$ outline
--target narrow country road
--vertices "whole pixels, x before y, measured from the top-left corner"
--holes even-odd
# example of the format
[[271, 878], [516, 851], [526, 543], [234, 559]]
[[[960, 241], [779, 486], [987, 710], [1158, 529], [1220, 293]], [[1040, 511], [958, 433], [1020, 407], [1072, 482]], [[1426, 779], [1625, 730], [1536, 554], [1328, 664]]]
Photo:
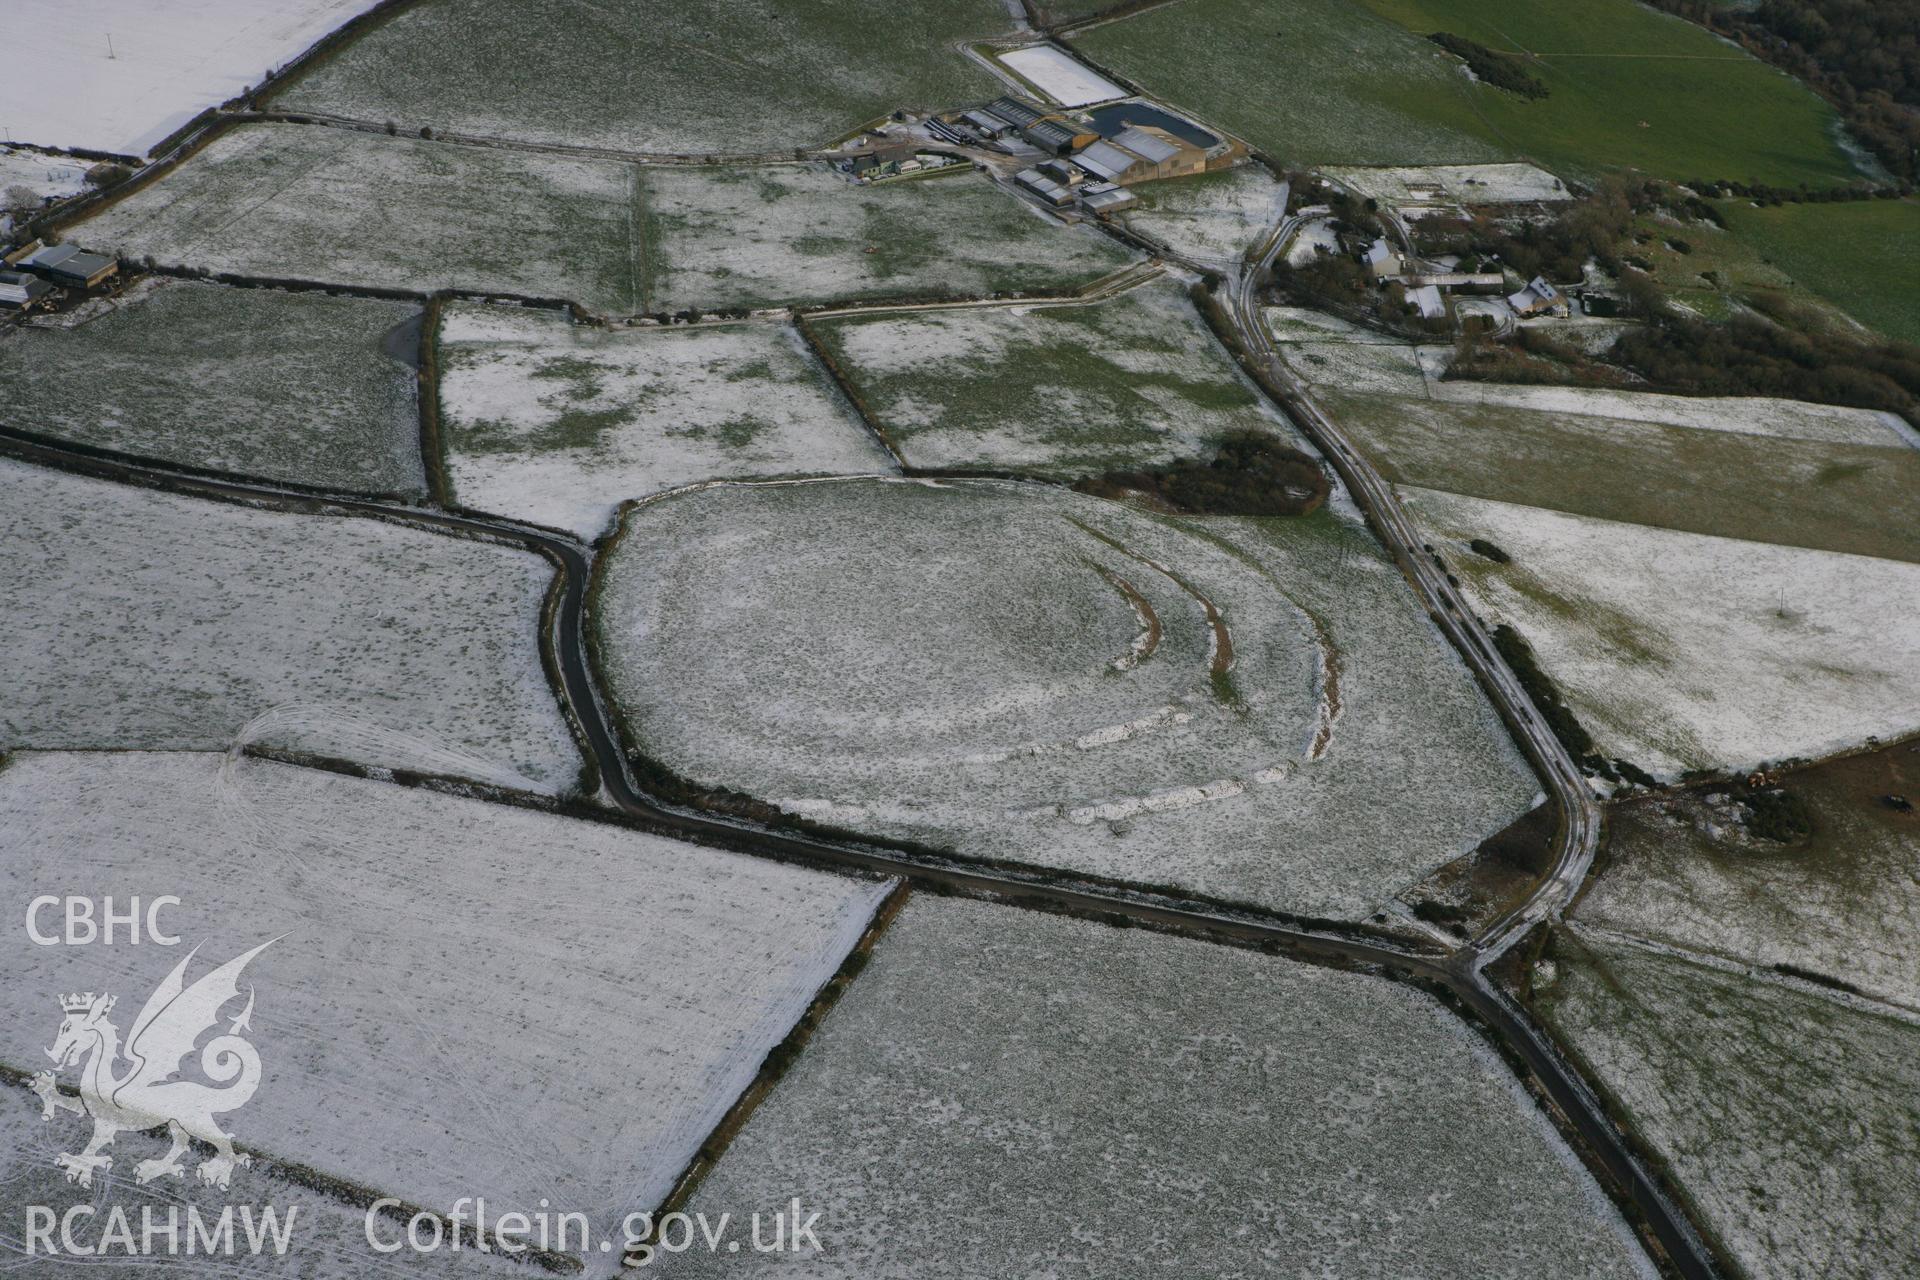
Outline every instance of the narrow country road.
[[1241, 269], [1226, 285], [1228, 314], [1247, 353], [1268, 376], [1292, 419], [1329, 460], [1439, 626], [1476, 675], [1551, 790], [1560, 811], [1554, 867], [1523, 901], [1446, 958], [1444, 985], [1521, 1052], [1535, 1076], [1628, 1193], [1679, 1272], [1692, 1278], [1718, 1275], [1712, 1255], [1691, 1224], [1631, 1150], [1592, 1089], [1532, 1020], [1485, 976], [1484, 969], [1538, 924], [1557, 918], [1574, 897], [1592, 865], [1601, 832], [1602, 812], [1582, 770], [1549, 728], [1443, 566], [1430, 553], [1397, 494], [1281, 360], [1260, 312], [1255, 282], [1285, 247], [1297, 220], [1285, 217], [1244, 260]]

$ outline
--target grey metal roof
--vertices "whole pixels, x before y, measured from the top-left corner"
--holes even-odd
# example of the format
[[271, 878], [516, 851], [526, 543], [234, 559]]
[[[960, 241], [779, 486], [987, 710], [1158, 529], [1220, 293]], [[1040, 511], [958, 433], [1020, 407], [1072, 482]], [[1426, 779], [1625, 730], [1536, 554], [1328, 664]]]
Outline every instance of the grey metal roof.
[[1179, 146], [1136, 127], [1126, 129], [1113, 138], [1112, 142], [1155, 164], [1159, 164], [1179, 154]]
[[50, 268], [58, 266], [77, 256], [80, 252], [76, 246], [69, 244], [57, 244], [40, 248], [23, 260], [23, 264]]
[[1074, 162], [1090, 172], [1110, 181], [1117, 179], [1139, 162], [1134, 156], [1116, 147], [1111, 143], [1103, 140], [1094, 142], [1074, 155]]
[[1027, 126], [1041, 119], [1045, 113], [1038, 108], [1007, 96], [1003, 96], [996, 99], [984, 109], [991, 114], [1016, 126]]

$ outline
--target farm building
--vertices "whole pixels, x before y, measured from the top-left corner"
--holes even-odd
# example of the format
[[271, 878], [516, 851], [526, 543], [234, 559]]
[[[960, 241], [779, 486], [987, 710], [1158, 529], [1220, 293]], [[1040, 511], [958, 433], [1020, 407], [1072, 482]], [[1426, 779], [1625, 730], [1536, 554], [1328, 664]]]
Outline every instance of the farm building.
[[1072, 203], [1074, 198], [1072, 190], [1067, 186], [1049, 177], [1035, 166], [1019, 172], [1014, 178], [1017, 184], [1051, 206], [1062, 207]]
[[1021, 128], [1022, 136], [1035, 147], [1057, 156], [1066, 156], [1094, 141], [1098, 136], [1061, 119], [1049, 118]]
[[0, 307], [23, 310], [32, 307], [52, 291], [53, 286], [46, 281], [27, 273], [16, 271], [0, 271]]
[[1497, 292], [1504, 288], [1505, 278], [1500, 272], [1453, 272], [1408, 273], [1403, 280], [1410, 287], [1433, 285], [1441, 288], [1483, 293]]
[[1407, 303], [1417, 309], [1424, 319], [1440, 319], [1445, 317], [1446, 311], [1440, 288], [1436, 285], [1427, 284], [1406, 288], [1405, 295]]
[[87, 253], [71, 245], [41, 246], [18, 260], [18, 265], [61, 285], [83, 288], [96, 286], [115, 274], [118, 269], [117, 260], [100, 255]]
[[1115, 184], [1104, 182], [1095, 182], [1084, 185], [1080, 190], [1081, 205], [1091, 213], [1103, 215], [1117, 212], [1138, 204], [1138, 197]]
[[1106, 181], [1127, 184], [1202, 173], [1207, 167], [1207, 153], [1160, 130], [1146, 127], [1131, 127], [1110, 138], [1095, 140], [1074, 155], [1074, 159], [1083, 169]]

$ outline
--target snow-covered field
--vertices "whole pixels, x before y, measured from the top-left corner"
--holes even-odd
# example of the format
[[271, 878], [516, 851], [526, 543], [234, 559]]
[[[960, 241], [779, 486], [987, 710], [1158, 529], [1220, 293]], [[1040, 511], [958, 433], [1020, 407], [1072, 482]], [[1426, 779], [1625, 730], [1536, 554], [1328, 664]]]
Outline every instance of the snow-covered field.
[[1176, 253], [1225, 270], [1235, 267], [1247, 250], [1280, 220], [1283, 212], [1285, 187], [1273, 179], [1263, 166], [1251, 163], [1223, 171], [1138, 185], [1130, 189], [1142, 202], [1121, 216], [1129, 227], [1161, 241]]
[[608, 562], [594, 622], [615, 698], [648, 755], [701, 785], [731, 787], [825, 824], [1111, 877], [1165, 884], [1321, 916], [1363, 917], [1405, 883], [1464, 853], [1527, 807], [1537, 786], [1466, 674], [1366, 534], [1325, 511], [1290, 521], [1170, 520], [1050, 487], [999, 481], [918, 482], [879, 479], [712, 487], [634, 506]]
[[1078, 285], [1126, 265], [1129, 253], [1090, 226], [1064, 227], [975, 175], [857, 186], [821, 165], [771, 165], [733, 168], [659, 166], [645, 170], [650, 311], [835, 301], [876, 296], [950, 297]]
[[842, 399], [790, 327], [756, 324], [610, 331], [575, 325], [560, 312], [456, 304], [445, 311], [439, 342], [442, 433], [455, 500], [462, 505], [572, 531], [589, 540], [608, 530], [617, 503], [705, 479], [886, 472], [892, 460]]
[[[1378, 978], [1280, 962], [1253, 953], [973, 902], [915, 897], [875, 945], [872, 961], [696, 1192], [688, 1208], [709, 1213], [797, 1197], [820, 1217], [821, 1253], [753, 1255], [750, 1273], [859, 1280], [877, 1276], [1041, 1276], [1109, 1280], [1194, 1273], [1199, 1258], [1207, 1275], [1471, 1276], [1480, 1278], [1652, 1276], [1624, 1224], [1504, 1065], [1472, 1032], [1426, 997]], [[738, 1275], [743, 1258], [696, 1249], [655, 1263], [670, 1277]]]
[[677, 0], [673, 3], [607, 4], [592, 0], [428, 0], [411, 5], [278, 92], [272, 103], [283, 110], [321, 112], [516, 140], [653, 152], [704, 154], [779, 151], [818, 146], [900, 108], [925, 112], [986, 100], [1000, 90], [1000, 81], [956, 46], [1006, 32], [1014, 22], [1003, 0], [956, 0], [903, 4], [896, 0], [837, 0], [771, 8], [762, 0]]
[[372, 5], [374, 0], [145, 0], [11, 0], [6, 9], [8, 60], [3, 115], [12, 138], [35, 144], [142, 156], [203, 109], [231, 99]]
[[1709, 1226], [1752, 1280], [1791, 1280], [1811, 1276], [1864, 1280], [1920, 1274], [1920, 1132], [1914, 1124], [1914, 1098], [1920, 1091], [1920, 1024], [1862, 1011], [1814, 988], [1765, 981], [1575, 929], [1555, 944], [1552, 976], [1539, 1002], [1551, 1023], [1624, 1106], [1639, 1134], [1664, 1158]]
[[[125, 1213], [137, 1244], [144, 1211], [164, 1230], [171, 1209], [181, 1226], [179, 1252], [184, 1255], [189, 1211], [210, 1227], [231, 1211], [236, 1253], [209, 1261], [204, 1252], [190, 1259], [123, 1255], [111, 1248], [105, 1256], [54, 1258], [28, 1263], [19, 1258], [27, 1243], [17, 1226], [2, 1247], [14, 1275], [154, 1278], [199, 1273], [225, 1277], [300, 1277], [304, 1280], [364, 1280], [396, 1273], [395, 1263], [374, 1253], [366, 1243], [366, 1209], [316, 1187], [297, 1170], [282, 1168], [271, 1155], [260, 1154], [227, 1191], [205, 1185], [194, 1176], [137, 1184], [132, 1167], [142, 1160], [160, 1158], [170, 1145], [164, 1133], [121, 1133], [113, 1143], [117, 1166], [85, 1189], [68, 1182], [53, 1158], [75, 1148], [77, 1120], [66, 1114], [62, 1123], [42, 1123], [42, 1101], [24, 1084], [0, 1083], [0, 1185], [11, 1205], [45, 1207], [55, 1215], [54, 1248], [60, 1248], [56, 1222], [75, 1206], [97, 1207], [95, 1217], [75, 1215], [75, 1242], [91, 1248], [106, 1230], [115, 1206]], [[407, 1255], [403, 1274], [434, 1280], [525, 1280], [536, 1272], [501, 1255], [447, 1250]], [[286, 1257], [248, 1254], [244, 1213], [251, 1212], [256, 1223], [270, 1206], [282, 1224], [295, 1209]], [[382, 1216], [376, 1229], [384, 1243], [404, 1237], [406, 1213], [397, 1220]], [[35, 1011], [29, 1027], [44, 1041], [52, 1041], [45, 1011], [58, 1008], [50, 1002]], [[165, 1254], [166, 1236], [155, 1234], [155, 1248]], [[104, 1189], [106, 1204], [95, 1201]]]
[[409, 304], [184, 282], [158, 283], [98, 318], [74, 327], [25, 327], [0, 336], [0, 380], [8, 389], [7, 421], [21, 429], [166, 461], [337, 490], [406, 494], [424, 493], [412, 364], [418, 308]]
[[1127, 92], [1072, 57], [1057, 46], [1043, 43], [996, 54], [997, 59], [1062, 106], [1078, 107], [1124, 97]]
[[1764, 968], [1784, 964], [1837, 979], [1873, 996], [1920, 1012], [1920, 895], [1912, 892], [1915, 856], [1920, 850], [1920, 819], [1888, 808], [1883, 798], [1920, 764], [1920, 750], [1911, 744], [1885, 749], [1899, 763], [1873, 787], [1827, 781], [1834, 764], [1786, 775], [1783, 782], [1810, 808], [1815, 834], [1786, 846], [1748, 834], [1725, 792], [1687, 792], [1615, 806], [1610, 814], [1608, 867], [1581, 896], [1579, 922]]
[[235, 128], [160, 180], [70, 229], [70, 240], [130, 257], [248, 275], [424, 291], [452, 288], [575, 300], [592, 310], [625, 315], [640, 310], [643, 252], [634, 165], [515, 150], [465, 146], [305, 126], [260, 124]]
[[[225, 749], [255, 717], [281, 709], [256, 735], [274, 745], [560, 792], [575, 782], [579, 757], [542, 667], [537, 640], [541, 608], [554, 570], [532, 553], [403, 528], [369, 519], [289, 515], [182, 497], [6, 462], [0, 464], [0, 617], [0, 745], [44, 748]], [[346, 747], [374, 743], [372, 753]]]
[[1463, 204], [1496, 204], [1570, 200], [1572, 196], [1563, 183], [1548, 172], [1526, 163], [1498, 163], [1431, 166], [1358, 168], [1341, 167], [1326, 170], [1328, 175], [1361, 194], [1391, 205], [1442, 201]]
[[[253, 1042], [266, 1070], [257, 1094], [223, 1122], [242, 1143], [346, 1182], [445, 1213], [463, 1196], [486, 1197], [490, 1212], [585, 1212], [597, 1237], [616, 1236], [624, 1213], [652, 1209], [865, 929], [886, 887], [550, 815], [272, 763], [205, 754], [22, 753], [0, 775], [0, 883], [17, 903], [55, 884], [69, 893], [178, 896], [161, 918], [181, 946], [40, 947], [16, 923], [0, 942], [10, 980], [0, 1002], [0, 1062], [20, 1070], [40, 1069], [61, 1016], [55, 993], [92, 990], [116, 994], [123, 1033], [148, 993], [197, 944], [189, 979], [268, 939], [278, 939], [247, 968]], [[86, 1132], [81, 1120], [63, 1115], [34, 1146], [73, 1151]], [[253, 1171], [235, 1171], [232, 1199], [251, 1199]], [[609, 1274], [609, 1257], [590, 1258], [593, 1274]]]
[[[1791, 756], [1818, 756], [1875, 735], [1892, 739], [1920, 726], [1919, 564], [1664, 530], [1413, 488], [1402, 490], [1424, 527], [1456, 544], [1448, 559], [1481, 616], [1515, 625], [1604, 751], [1666, 776], [1697, 768], [1743, 767]], [[1473, 537], [1487, 538], [1512, 557], [1503, 566], [1456, 546]]]
[[1099, 304], [1067, 307], [1002, 307], [873, 315], [816, 323], [817, 331], [879, 425], [910, 464], [920, 467], [1024, 470], [1071, 477], [1118, 468], [1143, 467], [1204, 455], [1226, 434], [1255, 429], [1295, 440], [1293, 431], [1246, 383], [1176, 284], [1156, 281]]

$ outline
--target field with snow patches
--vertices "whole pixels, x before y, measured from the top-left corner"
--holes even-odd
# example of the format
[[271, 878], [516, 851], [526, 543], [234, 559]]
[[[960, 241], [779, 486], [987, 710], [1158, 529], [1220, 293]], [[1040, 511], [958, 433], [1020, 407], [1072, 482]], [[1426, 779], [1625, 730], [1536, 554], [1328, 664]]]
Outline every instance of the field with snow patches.
[[1482, 124], [1470, 83], [1447, 54], [1411, 31], [1346, 0], [1295, 0], [1280, 11], [1263, 0], [1186, 0], [1083, 31], [1069, 41], [1075, 50], [1154, 95], [1196, 113], [1203, 122], [1229, 130], [1285, 165], [1386, 165], [1500, 161], [1509, 153]]
[[1248, 249], [1282, 220], [1285, 190], [1260, 164], [1246, 164], [1217, 172], [1141, 184], [1129, 188], [1141, 204], [1119, 216], [1128, 227], [1160, 241], [1176, 253], [1206, 265], [1224, 269], [1234, 269]]
[[590, 540], [609, 530], [618, 502], [709, 479], [891, 471], [892, 460], [848, 406], [791, 328], [753, 324], [611, 331], [575, 325], [557, 312], [456, 304], [445, 310], [439, 343], [442, 438], [456, 503], [570, 531]]
[[[1262, 308], [1264, 322], [1277, 343], [1285, 344], [1306, 343], [1332, 343], [1405, 347], [1405, 343], [1389, 335], [1363, 328], [1329, 314], [1305, 307], [1275, 305]], [[1383, 360], [1396, 359], [1392, 355], [1381, 354]]]
[[1127, 92], [1069, 55], [1056, 45], [1042, 43], [996, 54], [998, 61], [1041, 90], [1046, 97], [1063, 106], [1078, 107], [1124, 97]]
[[[1920, 618], [1910, 606], [1920, 595], [1920, 565], [1658, 529], [1413, 488], [1401, 491], [1443, 552], [1482, 617], [1516, 626], [1604, 752], [1668, 777], [1690, 769], [1738, 768], [1791, 756], [1819, 756], [1874, 736], [1898, 737], [1920, 726]], [[1474, 537], [1490, 540], [1512, 558], [1504, 566], [1472, 553], [1462, 544]]]
[[78, 327], [22, 327], [0, 337], [0, 379], [8, 388], [7, 420], [19, 429], [166, 461], [337, 490], [413, 495], [424, 493], [413, 367], [419, 309], [409, 304], [169, 281]]
[[1753, 1280], [1783, 1280], [1814, 1275], [1859, 1280], [1914, 1274], [1920, 1266], [1920, 1142], [1913, 1120], [1913, 1100], [1920, 1088], [1920, 1023], [1875, 1013], [1817, 988], [1767, 981], [1576, 929], [1555, 935], [1549, 975], [1536, 980], [1537, 1007], [1623, 1106], [1637, 1132], [1658, 1152], [1714, 1234]]
[[1007, 307], [871, 315], [818, 322], [814, 327], [880, 427], [913, 467], [1028, 471], [1070, 478], [1112, 469], [1151, 466], [1207, 454], [1224, 435], [1255, 429], [1298, 442], [1293, 430], [1254, 392], [1210, 333], [1177, 283], [1155, 282], [1093, 306]]
[[1132, 255], [1091, 227], [1063, 227], [975, 175], [857, 187], [825, 167], [788, 165], [732, 168], [656, 167], [645, 170], [649, 311], [827, 302], [869, 297], [979, 295], [1012, 290], [1076, 286], [1127, 264]]
[[[204, 754], [22, 753], [0, 775], [0, 882], [17, 902], [57, 881], [73, 893], [175, 893], [167, 925], [201, 950], [189, 977], [276, 937], [245, 973], [257, 996], [250, 1024], [267, 1076], [250, 1103], [225, 1121], [240, 1142], [347, 1182], [445, 1213], [462, 1196], [485, 1196], [490, 1212], [579, 1211], [615, 1239], [626, 1212], [652, 1209], [864, 931], [888, 885], [834, 876], [551, 815], [262, 761]], [[125, 1020], [181, 956], [156, 947], [39, 947], [14, 928], [0, 945], [12, 982], [0, 1000], [0, 1063], [31, 1071], [60, 1021], [54, 992], [111, 991]], [[70, 1151], [85, 1131], [74, 1117], [50, 1125]], [[250, 1198], [254, 1172], [234, 1173], [233, 1199]]]
[[1559, 178], [1533, 165], [1522, 163], [1366, 168], [1331, 168], [1325, 173], [1360, 194], [1390, 205], [1439, 201], [1476, 205], [1566, 201], [1572, 197]]
[[1913, 892], [1916, 857], [1920, 852], [1920, 814], [1890, 805], [1886, 797], [1920, 795], [1920, 746], [1910, 742], [1785, 773], [1779, 781], [1807, 804], [1814, 832], [1785, 844], [1747, 833], [1740, 808], [1716, 786], [1617, 804], [1610, 812], [1608, 865], [1579, 901], [1579, 922], [1748, 964], [1789, 966], [1842, 981], [1877, 998], [1920, 1011], [1920, 896]]
[[245, 125], [226, 134], [166, 176], [70, 229], [69, 240], [128, 257], [241, 274], [422, 291], [450, 288], [576, 300], [590, 310], [627, 315], [640, 310], [642, 248], [634, 165], [291, 125]]
[[1212, 1275], [1292, 1274], [1301, 1258], [1334, 1259], [1345, 1275], [1647, 1277], [1653, 1274], [1616, 1213], [1502, 1062], [1467, 1028], [1427, 997], [1379, 978], [1275, 961], [1254, 953], [974, 902], [915, 897], [880, 939], [864, 972], [692, 1197], [690, 1211], [787, 1201], [821, 1209], [822, 1253], [713, 1255], [697, 1249], [657, 1263], [669, 1277], [747, 1274], [814, 1277], [1044, 1275], [1080, 1280], [1165, 1276], [1204, 1256]]
[[1402, 885], [1467, 851], [1526, 808], [1537, 786], [1477, 690], [1366, 534], [1325, 511], [1294, 520], [1170, 519], [1050, 487], [1003, 481], [908, 482], [876, 479], [765, 486], [731, 485], [663, 497], [632, 508], [608, 561], [593, 620], [613, 697], [645, 754], [698, 785], [736, 789], [823, 824], [1103, 876], [1163, 884], [1319, 916], [1365, 917]]
[[1920, 562], [1920, 451], [1899, 443], [1855, 444], [1490, 404], [1369, 395], [1348, 396], [1329, 389], [1322, 402], [1391, 482], [1682, 531]]
[[1357, 337], [1335, 330], [1322, 337], [1312, 336], [1312, 321], [1284, 314], [1292, 309], [1274, 309], [1282, 312], [1283, 325], [1298, 337], [1278, 341], [1278, 354], [1291, 371], [1309, 386], [1335, 392], [1418, 397], [1426, 396], [1427, 378], [1415, 348], [1401, 343], [1379, 341], [1375, 335]]
[[604, 5], [585, 0], [429, 0], [409, 7], [280, 90], [272, 100], [279, 109], [330, 113], [516, 140], [667, 153], [741, 153], [818, 146], [898, 108], [926, 111], [986, 100], [998, 92], [998, 80], [955, 48], [958, 42], [1003, 34], [1013, 23], [1002, 0], [839, 0], [829, 5], [770, 6], [757, 0], [684, 0], [676, 4]]
[[231, 99], [375, 3], [371, 0], [188, 0], [91, 0], [82, 7], [59, 0], [11, 0], [7, 8], [10, 50], [5, 124], [12, 138], [41, 145], [142, 156], [203, 110]]
[[358, 519], [281, 514], [154, 492], [5, 461], [0, 464], [0, 507], [10, 514], [0, 540], [0, 615], [11, 620], [0, 639], [0, 747], [225, 750], [254, 718], [280, 710], [256, 735], [272, 744], [554, 793], [575, 783], [579, 756], [543, 670], [537, 640], [541, 607], [555, 571], [531, 553]]

